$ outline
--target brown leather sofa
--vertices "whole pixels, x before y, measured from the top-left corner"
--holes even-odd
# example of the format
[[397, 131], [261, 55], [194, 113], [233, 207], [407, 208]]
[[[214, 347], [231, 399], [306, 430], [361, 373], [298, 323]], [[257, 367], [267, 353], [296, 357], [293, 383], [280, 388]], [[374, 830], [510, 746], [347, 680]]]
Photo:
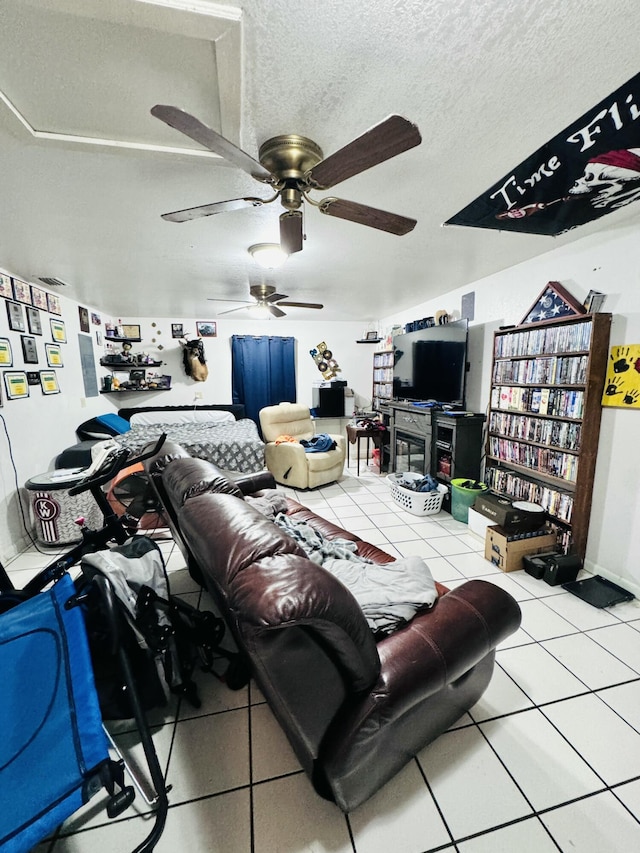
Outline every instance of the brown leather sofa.
[[[182, 450], [168, 444], [148, 469], [165, 502], [172, 526], [191, 568], [214, 597], [240, 649], [246, 654], [254, 677], [318, 793], [336, 803], [343, 811], [351, 811], [372, 795], [420, 751], [477, 702], [491, 679], [496, 646], [519, 627], [521, 615], [516, 601], [497, 586], [481, 580], [470, 580], [451, 591], [438, 584], [439, 596], [434, 606], [394, 633], [376, 640], [352, 594], [331, 574], [308, 559], [297, 542], [242, 498], [252, 486], [269, 487], [269, 475], [234, 482], [208, 462], [186, 457]], [[325, 520], [294, 501], [289, 501], [288, 515], [307, 522], [326, 537], [344, 537], [357, 543], [357, 553], [380, 563], [393, 561], [385, 552]]]

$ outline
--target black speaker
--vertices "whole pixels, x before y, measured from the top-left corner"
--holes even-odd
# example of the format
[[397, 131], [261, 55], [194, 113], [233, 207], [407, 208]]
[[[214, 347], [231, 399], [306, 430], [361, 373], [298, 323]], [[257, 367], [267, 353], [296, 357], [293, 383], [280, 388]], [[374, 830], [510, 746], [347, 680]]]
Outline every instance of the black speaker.
[[533, 555], [527, 555], [523, 557], [523, 565], [526, 572], [536, 578], [544, 580], [548, 584], [553, 586], [574, 581], [579, 571], [582, 567], [582, 562], [579, 557], [552, 552]]

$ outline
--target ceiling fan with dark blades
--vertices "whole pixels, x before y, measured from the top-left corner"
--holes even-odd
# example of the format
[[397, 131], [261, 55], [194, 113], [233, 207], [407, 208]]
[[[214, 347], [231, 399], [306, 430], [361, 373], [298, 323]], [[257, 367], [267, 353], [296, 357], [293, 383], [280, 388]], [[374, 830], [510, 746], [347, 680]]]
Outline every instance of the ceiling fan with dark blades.
[[294, 134], [276, 136], [261, 144], [257, 160], [183, 110], [170, 105], [156, 105], [151, 110], [152, 115], [250, 174], [258, 181], [271, 186], [275, 193], [270, 198], [248, 197], [229, 200], [162, 214], [166, 221], [182, 222], [231, 210], [260, 206], [278, 200], [286, 210], [280, 217], [280, 245], [289, 255], [303, 248], [303, 205], [305, 201], [318, 208], [321, 213], [378, 229], [399, 236], [409, 233], [416, 226], [416, 220], [347, 200], [331, 197], [316, 201], [308, 194], [315, 190], [325, 190], [420, 144], [422, 140], [418, 127], [399, 115], [392, 115], [326, 158], [318, 145], [306, 137]]
[[[253, 298], [253, 301], [247, 301], [240, 307], [218, 312], [219, 316], [237, 311], [255, 309], [256, 307], [264, 309], [274, 316], [279, 317], [286, 316], [286, 312], [282, 311], [280, 306], [316, 309], [321, 309], [325, 306], [319, 303], [311, 303], [292, 301], [282, 301], [288, 300], [288, 296], [276, 292], [275, 286], [263, 284], [250, 285], [250, 294]], [[241, 300], [209, 298], [209, 301], [238, 302]]]

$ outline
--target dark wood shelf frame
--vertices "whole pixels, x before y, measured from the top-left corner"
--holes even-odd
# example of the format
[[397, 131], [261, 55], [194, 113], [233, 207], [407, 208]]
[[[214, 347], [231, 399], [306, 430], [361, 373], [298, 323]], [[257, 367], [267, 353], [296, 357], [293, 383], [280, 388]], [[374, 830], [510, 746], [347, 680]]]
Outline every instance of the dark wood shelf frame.
[[[506, 413], [517, 416], [549, 418], [570, 423], [581, 423], [580, 447], [577, 452], [544, 444], [536, 445], [556, 451], [578, 455], [578, 470], [575, 482], [558, 478], [529, 467], [493, 457], [489, 452], [490, 432], [487, 437], [487, 468], [493, 467], [503, 471], [511, 471], [517, 476], [563, 492], [573, 493], [573, 505], [570, 524], [558, 518], [557, 523], [571, 532], [571, 541], [567, 550], [585, 559], [593, 492], [593, 483], [597, 458], [602, 408], [601, 400], [607, 368], [610, 331], [612, 317], [607, 312], [564, 317], [557, 320], [526, 324], [496, 331], [494, 335], [494, 356], [492, 364], [491, 396], [496, 387], [564, 388], [583, 391], [584, 395], [582, 418], [574, 418], [513, 409], [490, 408], [490, 412]], [[547, 358], [554, 356], [584, 356], [588, 357], [586, 381], [577, 385], [548, 385], [544, 383], [521, 384], [505, 381], [494, 380], [496, 363], [512, 360]], [[497, 338], [522, 333], [539, 328], [577, 326], [586, 323], [592, 323], [591, 345], [589, 350], [535, 353], [513, 356], [495, 355]], [[515, 442], [521, 439], [503, 436]]]

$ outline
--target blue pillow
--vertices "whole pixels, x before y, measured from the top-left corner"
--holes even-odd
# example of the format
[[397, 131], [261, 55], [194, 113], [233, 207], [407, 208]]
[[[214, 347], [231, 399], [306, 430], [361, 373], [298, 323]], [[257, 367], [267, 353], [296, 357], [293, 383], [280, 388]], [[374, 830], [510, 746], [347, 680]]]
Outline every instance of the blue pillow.
[[111, 429], [113, 435], [125, 433], [131, 429], [130, 422], [116, 414], [110, 413], [101, 416], [97, 416], [96, 420], [105, 426]]

